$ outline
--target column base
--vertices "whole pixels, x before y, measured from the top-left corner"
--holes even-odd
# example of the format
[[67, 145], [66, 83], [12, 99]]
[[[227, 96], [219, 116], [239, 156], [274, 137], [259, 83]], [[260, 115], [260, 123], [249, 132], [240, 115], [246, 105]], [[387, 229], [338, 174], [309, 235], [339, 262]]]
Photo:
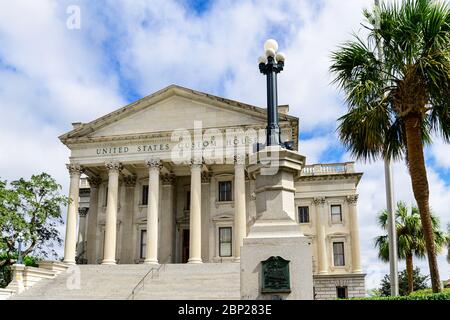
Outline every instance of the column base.
[[70, 265], [75, 265], [76, 264], [75, 260], [63, 260], [63, 263]]
[[201, 258], [191, 258], [188, 260], [188, 264], [199, 264], [203, 263]]
[[154, 265], [158, 266], [159, 264], [158, 260], [148, 259], [150, 260], [144, 260], [144, 264], [149, 265]]
[[328, 271], [319, 271], [318, 274], [323, 275], [329, 274], [328, 273]]
[[235, 262], [239, 263], [240, 261], [240, 257], [236, 257], [234, 260], [234, 262]]
[[107, 259], [109, 260], [103, 260], [101, 264], [104, 265], [116, 265], [116, 261], [115, 260], [111, 260]]
[[352, 273], [360, 274], [363, 273], [362, 269], [355, 269], [357, 270], [352, 270]]

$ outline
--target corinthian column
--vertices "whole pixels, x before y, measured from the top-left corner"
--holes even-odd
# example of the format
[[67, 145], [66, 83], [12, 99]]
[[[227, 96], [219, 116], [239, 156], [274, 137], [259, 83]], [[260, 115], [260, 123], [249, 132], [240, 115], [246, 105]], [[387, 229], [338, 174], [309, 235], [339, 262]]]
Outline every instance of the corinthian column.
[[245, 179], [245, 155], [239, 155], [235, 157], [235, 176], [234, 187], [235, 221], [235, 246], [235, 257], [236, 261], [240, 261], [240, 255], [241, 247], [243, 244], [243, 240], [246, 236], [246, 226], [247, 222], [246, 215], [246, 206]]
[[190, 246], [189, 253], [190, 257], [187, 263], [202, 263], [201, 252], [201, 172], [202, 164], [193, 162], [191, 165], [191, 186], [190, 197], [191, 195], [190, 204]]
[[118, 199], [119, 179], [120, 170], [121, 170], [123, 166], [119, 163], [110, 162], [106, 164], [108, 171], [108, 191], [107, 200], [106, 217], [105, 232], [104, 253], [104, 257], [102, 263], [106, 265], [111, 265], [116, 264], [116, 246], [117, 224]]
[[80, 177], [83, 170], [82, 167], [76, 164], [66, 164], [68, 171], [69, 169], [70, 179], [69, 195], [70, 201], [68, 207], [66, 223], [65, 247], [64, 254], [64, 262], [68, 264], [75, 264], [76, 244], [77, 239], [76, 238], [77, 219], [79, 203], [79, 191]]
[[102, 181], [99, 176], [93, 176], [88, 178], [90, 189], [90, 194], [89, 213], [87, 219], [87, 227], [86, 246], [87, 258], [88, 264], [97, 264], [97, 242], [98, 234], [97, 236], [98, 214], [98, 193], [99, 187]]
[[328, 263], [326, 245], [326, 236], [325, 227], [326, 223], [324, 206], [325, 204], [325, 198], [321, 197], [322, 198], [315, 198], [314, 200], [316, 211], [317, 222], [316, 225], [317, 240], [318, 262], [318, 274], [328, 274]]
[[352, 273], [361, 273], [362, 271], [360, 257], [359, 231], [357, 212], [356, 206], [357, 206], [358, 195], [352, 195], [347, 197], [348, 207], [349, 205], [350, 229], [351, 244], [352, 262]]
[[145, 264], [158, 264], [158, 226], [159, 192], [159, 182], [160, 170], [162, 166], [161, 161], [154, 159], [152, 159], [146, 162], [149, 168], [149, 182], [148, 195], [147, 218], [147, 232], [146, 255]]

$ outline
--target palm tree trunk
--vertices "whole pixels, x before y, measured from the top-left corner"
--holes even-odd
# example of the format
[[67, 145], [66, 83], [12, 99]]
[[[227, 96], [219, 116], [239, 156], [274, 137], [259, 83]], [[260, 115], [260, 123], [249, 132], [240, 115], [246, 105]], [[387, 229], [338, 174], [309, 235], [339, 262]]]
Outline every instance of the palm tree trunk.
[[406, 271], [407, 275], [408, 285], [407, 295], [409, 295], [412, 291], [413, 293], [414, 287], [413, 268], [413, 258], [412, 254], [408, 254], [406, 257]]
[[420, 116], [415, 114], [410, 114], [405, 119], [405, 128], [407, 147], [407, 155], [408, 163], [412, 184], [413, 193], [418, 205], [426, 244], [426, 248], [429, 266], [433, 292], [440, 292], [440, 281], [438, 268], [435, 249], [435, 245], [429, 206], [429, 189], [425, 164], [422, 141], [421, 122]]

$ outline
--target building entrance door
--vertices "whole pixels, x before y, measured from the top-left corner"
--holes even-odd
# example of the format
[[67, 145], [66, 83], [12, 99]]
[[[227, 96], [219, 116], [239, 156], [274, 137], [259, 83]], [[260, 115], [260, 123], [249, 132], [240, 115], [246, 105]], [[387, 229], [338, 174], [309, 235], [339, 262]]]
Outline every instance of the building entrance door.
[[189, 229], [183, 229], [182, 234], [182, 263], [187, 263], [189, 258], [189, 244], [190, 234]]

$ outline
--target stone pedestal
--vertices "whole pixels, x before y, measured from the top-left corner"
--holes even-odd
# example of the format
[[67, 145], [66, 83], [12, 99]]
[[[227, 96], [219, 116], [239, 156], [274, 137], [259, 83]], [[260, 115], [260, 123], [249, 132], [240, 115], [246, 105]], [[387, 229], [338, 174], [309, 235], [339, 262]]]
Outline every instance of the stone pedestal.
[[[257, 215], [255, 223], [250, 227], [248, 236], [244, 239], [241, 251], [241, 299], [252, 299], [268, 300], [272, 299], [313, 300], [313, 278], [311, 241], [300, 232], [300, 228], [295, 218], [295, 205], [294, 201], [295, 191], [294, 181], [304, 164], [305, 158], [295, 152], [272, 146], [259, 152], [250, 158], [249, 174], [254, 176], [256, 180], [256, 207]], [[271, 292], [262, 292], [263, 275], [262, 270], [262, 262], [272, 257], [280, 257], [285, 260], [289, 260], [289, 291], [283, 290]], [[271, 276], [276, 281], [278, 273]]]

